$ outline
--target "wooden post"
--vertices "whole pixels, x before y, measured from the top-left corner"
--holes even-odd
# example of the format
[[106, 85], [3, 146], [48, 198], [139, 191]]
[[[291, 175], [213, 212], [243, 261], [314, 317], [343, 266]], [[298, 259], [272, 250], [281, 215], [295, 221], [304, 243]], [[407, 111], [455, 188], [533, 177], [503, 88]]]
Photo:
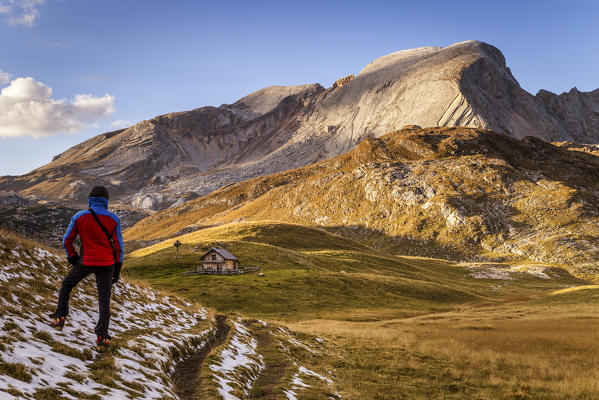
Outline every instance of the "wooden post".
[[177, 253], [175, 257], [176, 259], [182, 258], [179, 254], [179, 247], [183, 244], [178, 240], [176, 240], [173, 245], [174, 245], [177, 251]]

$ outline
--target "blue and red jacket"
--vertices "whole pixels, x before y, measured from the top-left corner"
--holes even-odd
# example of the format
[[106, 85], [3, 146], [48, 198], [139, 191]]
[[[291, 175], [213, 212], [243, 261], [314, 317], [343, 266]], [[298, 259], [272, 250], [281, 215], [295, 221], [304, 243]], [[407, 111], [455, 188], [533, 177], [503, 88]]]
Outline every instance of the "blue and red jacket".
[[116, 215], [108, 211], [108, 199], [101, 197], [89, 197], [89, 207], [97, 214], [98, 218], [106, 229], [112, 236], [115, 248], [116, 256], [116, 260], [114, 259], [113, 252], [110, 242], [105, 234], [89, 210], [84, 210], [79, 212], [73, 216], [63, 239], [63, 246], [67, 253], [67, 257], [72, 258], [76, 253], [73, 243], [78, 234], [81, 239], [81, 261], [84, 266], [111, 266], [117, 263], [122, 263], [123, 259], [123, 242], [120, 221]]

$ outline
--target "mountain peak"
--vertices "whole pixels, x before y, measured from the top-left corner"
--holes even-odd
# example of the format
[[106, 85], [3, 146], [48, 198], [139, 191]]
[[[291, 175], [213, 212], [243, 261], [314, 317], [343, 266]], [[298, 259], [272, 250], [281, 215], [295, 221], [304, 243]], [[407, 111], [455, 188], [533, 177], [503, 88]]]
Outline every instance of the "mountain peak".
[[542, 90], [536, 97], [522, 89], [511, 73], [500, 50], [485, 42], [471, 40], [444, 47], [425, 47], [395, 52], [379, 58], [366, 65], [358, 75], [346, 75], [328, 90], [317, 84], [266, 87], [243, 97], [233, 104], [168, 114], [144, 121], [125, 130], [99, 135], [69, 149], [49, 164], [23, 176], [0, 178], [0, 190], [15, 191], [21, 196], [35, 196], [52, 200], [65, 199], [84, 202], [90, 184], [104, 184], [125, 204], [144, 208], [161, 209], [193, 197], [201, 196], [230, 183], [309, 164], [350, 150], [366, 137], [379, 137], [407, 125], [430, 126], [460, 126], [491, 130], [517, 138], [533, 136], [549, 141], [568, 141], [582, 143], [599, 143], [599, 118], [595, 112], [599, 107], [599, 91], [585, 93], [574, 90], [559, 96]]
[[475, 57], [486, 57], [498, 63], [502, 68], [506, 68], [505, 58], [499, 49], [485, 42], [473, 40], [469, 40], [453, 44], [445, 47], [431, 46], [398, 51], [378, 58], [368, 64], [360, 71], [359, 75], [369, 74], [382, 69], [393, 68], [404, 71], [426, 60], [431, 59], [432, 63], [441, 66], [441, 63], [449, 59], [453, 59], [468, 54]]

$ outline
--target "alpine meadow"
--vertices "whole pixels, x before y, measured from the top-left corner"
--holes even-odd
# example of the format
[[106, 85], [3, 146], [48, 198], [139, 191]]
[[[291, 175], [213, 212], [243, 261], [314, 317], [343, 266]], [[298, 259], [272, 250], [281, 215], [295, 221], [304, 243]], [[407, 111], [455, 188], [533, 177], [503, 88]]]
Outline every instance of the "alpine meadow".
[[[557, 66], [569, 47], [558, 48], [542, 18], [560, 18], [547, 8], [511, 3], [515, 32], [506, 32], [504, 7], [466, 3], [462, 16], [435, 1], [438, 13], [417, 5], [357, 4], [305, 4], [305, 9], [289, 4], [233, 2], [227, 6], [203, 2], [75, 4], [69, 1], [0, 1], [0, 41], [10, 61], [0, 65], [0, 307], [0, 400], [61, 400], [139, 399], [180, 400], [371, 400], [599, 400], [599, 89], [528, 93], [535, 74], [546, 80], [553, 67], [524, 70], [549, 51]], [[5, 172], [39, 153], [49, 157], [24, 173]], [[596, 6], [576, 4], [562, 9], [564, 22], [573, 11], [595, 16]], [[572, 34], [593, 38], [593, 27], [572, 22]], [[336, 77], [326, 85], [301, 81], [318, 75]], [[427, 21], [428, 31], [419, 33], [413, 20]], [[584, 74], [583, 62], [563, 75]], [[495, 41], [461, 40], [476, 34]], [[514, 75], [528, 70], [523, 87]], [[533, 51], [520, 49], [544, 39]], [[414, 43], [414, 48], [397, 48], [396, 43]], [[26, 56], [25, 49], [47, 61]]]

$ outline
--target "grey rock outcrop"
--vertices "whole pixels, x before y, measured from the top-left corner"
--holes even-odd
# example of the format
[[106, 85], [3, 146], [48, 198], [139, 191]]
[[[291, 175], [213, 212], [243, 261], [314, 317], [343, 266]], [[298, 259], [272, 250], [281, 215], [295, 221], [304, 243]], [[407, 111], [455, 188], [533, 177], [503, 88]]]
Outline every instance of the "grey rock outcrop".
[[599, 90], [583, 94], [575, 89], [559, 96], [543, 90], [534, 96], [522, 89], [512, 74], [499, 50], [485, 42], [467, 41], [443, 48], [431, 47], [399, 51], [374, 60], [355, 76], [350, 75], [337, 81], [329, 91], [318, 84], [264, 88], [231, 104], [163, 115], [137, 124], [127, 129], [102, 134], [77, 145], [56, 157], [48, 164], [20, 177], [0, 177], [0, 190], [16, 191], [21, 196], [34, 196], [45, 199], [83, 202], [92, 184], [105, 184], [122, 203], [148, 209], [161, 209], [210, 192], [233, 182], [301, 166], [343, 153], [367, 137], [378, 137], [407, 125], [429, 126], [460, 126], [489, 129], [515, 137], [533, 136], [549, 141], [572, 141], [580, 143], [599, 143]]
[[14, 192], [0, 192], [0, 209], [4, 208], [22, 206], [30, 206], [36, 203], [20, 196]]
[[581, 92], [574, 88], [568, 92], [557, 95], [545, 90], [539, 91], [535, 98], [547, 111], [554, 122], [554, 126], [558, 127], [558, 134], [555, 140], [558, 141], [566, 140], [578, 143], [599, 143], [599, 89], [589, 92]]

